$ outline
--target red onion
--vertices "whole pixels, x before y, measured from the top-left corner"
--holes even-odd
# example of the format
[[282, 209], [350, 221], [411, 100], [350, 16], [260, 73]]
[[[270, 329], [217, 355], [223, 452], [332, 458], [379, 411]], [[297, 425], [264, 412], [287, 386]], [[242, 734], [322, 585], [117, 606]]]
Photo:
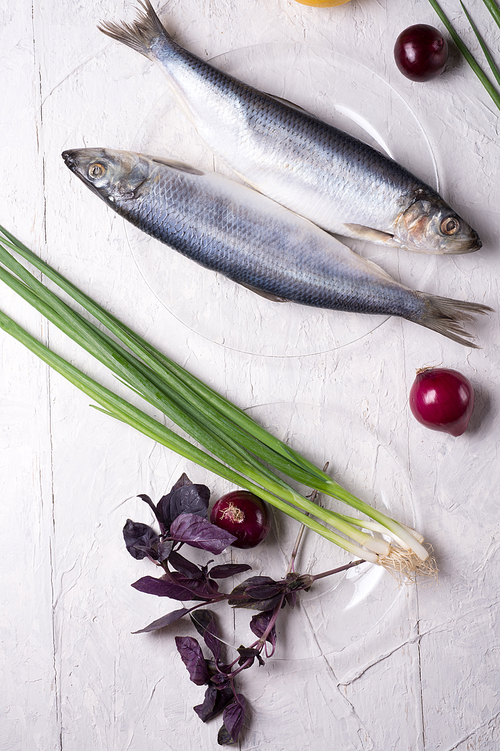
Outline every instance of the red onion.
[[468, 379], [456, 370], [441, 368], [428, 368], [419, 371], [411, 388], [409, 398], [410, 408], [415, 418], [422, 424], [431, 429], [448, 433], [454, 436], [461, 436], [467, 429], [474, 405], [474, 390]]
[[394, 56], [396, 64], [401, 73], [411, 80], [421, 82], [430, 80], [443, 73], [448, 57], [448, 44], [439, 31], [433, 27], [425, 24], [416, 24], [405, 29], [397, 38], [394, 49]]
[[231, 545], [240, 548], [251, 548], [263, 541], [270, 531], [270, 517], [266, 504], [254, 494], [245, 490], [236, 490], [221, 497], [213, 506], [210, 517], [210, 521], [220, 528], [234, 535], [238, 540]]

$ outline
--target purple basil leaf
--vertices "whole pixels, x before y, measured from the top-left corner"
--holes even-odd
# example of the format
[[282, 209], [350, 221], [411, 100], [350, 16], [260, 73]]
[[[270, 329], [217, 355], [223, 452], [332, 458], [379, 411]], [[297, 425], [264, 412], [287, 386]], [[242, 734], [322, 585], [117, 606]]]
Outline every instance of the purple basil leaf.
[[168, 494], [162, 497], [157, 506], [158, 516], [168, 529], [174, 520], [181, 514], [186, 513], [193, 513], [206, 519], [208, 512], [208, 508], [210, 496], [210, 491], [207, 486], [199, 484], [193, 484], [184, 473]]
[[170, 556], [169, 559], [170, 564], [179, 572], [191, 578], [199, 579], [203, 577], [203, 573], [202, 569], [192, 562], [187, 559], [176, 551], [173, 551]]
[[202, 704], [194, 706], [193, 708], [203, 722], [206, 722], [214, 716], [213, 712], [215, 705], [218, 692], [217, 688], [210, 684], [205, 691], [204, 700]]
[[157, 578], [150, 576], [145, 576], [130, 585], [139, 591], [149, 594], [153, 594], [157, 596], [161, 596], [170, 597], [169, 591], [170, 583], [162, 578]]
[[[173, 486], [168, 494], [162, 497], [156, 506], [154, 506], [155, 513], [160, 522], [168, 529], [174, 517], [170, 517], [170, 497], [173, 492], [184, 485], [189, 485], [193, 483], [184, 472]], [[147, 496], [143, 498], [146, 500]]]
[[191, 613], [191, 619], [199, 634], [203, 637], [206, 644], [213, 654], [216, 661], [219, 661], [221, 656], [221, 642], [218, 635], [218, 630], [216, 620], [214, 615], [210, 610], [204, 609], [198, 609], [196, 613]]
[[262, 586], [249, 587], [247, 590], [247, 594], [252, 597], [256, 599], [261, 600], [273, 598], [277, 595], [281, 594], [282, 590], [283, 589], [276, 585], [264, 585]]
[[270, 577], [266, 576], [253, 576], [246, 579], [239, 584], [237, 588], [246, 588], [259, 586], [266, 585], [275, 585], [277, 582]]
[[197, 640], [188, 636], [186, 637], [175, 637], [175, 642], [181, 658], [189, 672], [190, 680], [197, 685], [203, 685], [209, 682], [209, 673], [207, 664]]
[[233, 700], [233, 691], [228, 687], [222, 689], [218, 689], [213, 685], [209, 685], [206, 690], [203, 704], [198, 705], [193, 708], [203, 722], [207, 722], [222, 712], [227, 705]]
[[287, 584], [283, 581], [275, 581], [269, 577], [252, 577], [246, 580], [246, 585], [245, 592], [256, 599], [263, 599], [270, 598], [287, 591]]
[[181, 487], [185, 485], [191, 485], [193, 484], [189, 477], [188, 477], [186, 473], [182, 473], [182, 474], [174, 485], [172, 486], [171, 491], [174, 491]]
[[226, 665], [224, 666], [218, 666], [219, 671], [212, 675], [210, 680], [215, 686], [221, 690], [225, 688], [229, 687], [229, 680], [227, 674], [231, 673], [235, 665]]
[[194, 547], [203, 549], [215, 554], [219, 554], [227, 547], [236, 540], [236, 537], [221, 529], [195, 514], [188, 513], [179, 515], [173, 522], [170, 529], [170, 536], [176, 541], [186, 543]]
[[228, 603], [236, 608], [242, 608], [260, 611], [261, 612], [265, 612], [273, 610], [282, 603], [283, 595], [276, 595], [275, 597], [259, 600], [255, 599], [251, 597], [245, 598], [232, 599], [228, 600]]
[[212, 631], [215, 632], [217, 631], [214, 621], [214, 614], [209, 610], [205, 608], [199, 608], [196, 613], [191, 616], [192, 622], [199, 634], [203, 637], [205, 632], [208, 627], [212, 624]]
[[298, 596], [298, 592], [297, 591], [293, 591], [286, 594], [285, 598], [290, 607], [295, 607], [297, 600]]
[[282, 592], [286, 584], [276, 582], [269, 577], [263, 576], [255, 576], [247, 579], [235, 587], [230, 594], [228, 604], [236, 607], [253, 609], [263, 611], [271, 610], [281, 602], [283, 596]]
[[136, 497], [142, 498], [141, 499], [149, 505], [158, 521], [159, 521], [156, 507], [152, 500], [148, 495], [144, 494], [140, 494]]
[[205, 583], [189, 579], [174, 572], [170, 574], [170, 578], [163, 577], [159, 578], [148, 576], [142, 578], [131, 585], [139, 591], [161, 597], [167, 597], [177, 600], [203, 600], [210, 599], [214, 596], [208, 589]]
[[[255, 614], [250, 621], [250, 628], [254, 634], [260, 638], [263, 636], [266, 631], [273, 616], [273, 611], [268, 611]], [[272, 646], [274, 648], [276, 644], [276, 632], [274, 624], [266, 639]]]
[[169, 557], [171, 553], [173, 546], [173, 541], [169, 540], [160, 540], [157, 545], [158, 553], [158, 561], [162, 562], [166, 561]]
[[176, 621], [181, 618], [189, 612], [189, 609], [185, 608], [181, 608], [170, 613], [154, 621], [144, 628], [137, 631], [133, 632], [134, 634], [145, 633], [151, 632], [165, 627]]
[[[235, 701], [231, 702], [224, 710], [223, 717], [223, 725], [219, 731], [218, 740], [219, 744], [223, 745], [237, 742], [239, 734], [242, 728], [245, 714], [246, 700], [242, 694], [238, 694]], [[229, 740], [227, 739], [229, 735]]]
[[257, 648], [240, 646], [237, 650], [240, 656], [238, 662], [241, 667], [247, 663], [246, 667], [250, 667], [253, 663], [256, 658], [260, 665], [264, 665], [264, 661], [261, 656], [260, 652]]
[[227, 729], [224, 724], [220, 728], [218, 734], [217, 739], [218, 745], [233, 745], [232, 737]]
[[200, 484], [186, 484], [172, 492], [170, 500], [170, 510], [171, 514], [177, 516], [182, 513], [194, 513], [206, 518], [208, 513], [208, 509], [210, 497], [210, 490], [206, 485]]
[[123, 535], [126, 547], [128, 551], [135, 559], [140, 560], [148, 556], [157, 561], [158, 556], [156, 546], [159, 536], [149, 525], [127, 519], [126, 523], [123, 529]]
[[174, 571], [169, 574], [170, 577], [176, 585], [182, 587], [191, 594], [190, 599], [201, 600], [210, 600], [218, 596], [218, 586], [216, 582], [210, 582], [203, 579], [194, 579], [179, 572]]
[[192, 485], [192, 482], [186, 473], [182, 473], [182, 474], [172, 487], [170, 491], [171, 492], [172, 492], [185, 485]]
[[251, 570], [251, 566], [247, 564], [223, 564], [212, 567], [210, 571], [210, 577], [215, 579], [226, 578], [246, 571]]

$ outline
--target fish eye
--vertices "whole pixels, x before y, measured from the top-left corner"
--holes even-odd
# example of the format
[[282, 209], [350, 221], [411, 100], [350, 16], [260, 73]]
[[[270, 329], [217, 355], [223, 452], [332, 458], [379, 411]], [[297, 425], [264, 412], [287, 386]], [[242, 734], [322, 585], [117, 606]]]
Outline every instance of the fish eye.
[[442, 221], [441, 226], [441, 230], [444, 234], [448, 236], [456, 234], [460, 228], [460, 223], [458, 219], [454, 217], [447, 217]]
[[104, 175], [107, 169], [100, 163], [96, 162], [91, 164], [88, 169], [88, 174], [89, 178], [94, 180], [98, 179]]

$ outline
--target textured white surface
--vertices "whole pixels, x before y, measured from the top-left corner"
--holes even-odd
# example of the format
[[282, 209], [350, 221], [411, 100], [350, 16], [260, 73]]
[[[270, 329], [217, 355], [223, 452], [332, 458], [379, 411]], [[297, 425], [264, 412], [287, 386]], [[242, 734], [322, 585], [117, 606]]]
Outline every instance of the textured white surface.
[[[148, 135], [145, 124], [166, 90], [163, 75], [141, 57], [97, 32], [96, 21], [133, 19], [134, 4], [116, 0], [69, 3], [19, 1], [0, 5], [0, 222], [123, 320], [320, 463], [329, 460], [340, 481], [419, 529], [434, 548], [441, 572], [437, 586], [397, 588], [388, 574], [360, 573], [314, 590], [281, 622], [277, 657], [243, 675], [241, 685], [251, 704], [241, 749], [367, 751], [495, 751], [499, 746], [500, 643], [498, 629], [499, 533], [498, 529], [500, 357], [498, 315], [474, 327], [483, 349], [469, 350], [400, 320], [377, 320], [361, 329], [336, 314], [303, 316], [282, 306], [271, 309], [218, 278], [205, 277], [201, 310], [194, 290], [171, 285], [178, 299], [161, 303], [136, 262], [130, 229], [68, 172], [60, 157], [61, 150], [87, 145], [129, 148]], [[127, 556], [120, 532], [126, 517], [150, 521], [137, 492], [159, 498], [183, 470], [219, 493], [225, 485], [89, 407], [89, 400], [8, 337], [1, 335], [0, 411], [1, 543], [1, 693], [0, 746], [7, 751], [128, 751], [215, 748], [217, 723], [201, 724], [190, 708], [201, 700], [200, 689], [190, 683], [170, 634], [130, 634], [173, 607], [130, 588], [130, 582], [153, 570]], [[400, 76], [391, 52], [398, 33], [410, 23], [440, 24], [426, 0], [357, 0], [336, 9], [311, 9], [289, 0], [255, 0], [251, 2], [174, 0], [168, 3], [168, 26], [183, 45], [205, 57], [244, 62], [248, 46], [247, 81], [255, 82], [255, 45], [275, 53], [276, 89], [297, 95], [328, 113], [324, 76], [309, 59], [312, 48], [353, 59], [353, 78], [364, 65], [379, 80], [383, 136], [418, 167], [421, 151], [398, 110], [410, 107], [429, 142], [442, 193], [480, 232], [485, 247], [475, 255], [458, 257], [418, 257], [368, 247], [361, 250], [411, 286], [458, 298], [498, 305], [499, 247], [498, 175], [500, 170], [498, 113], [466, 64], [455, 55], [448, 73], [432, 83], [414, 84]], [[406, 398], [416, 369], [436, 363], [464, 371], [476, 388], [477, 404], [469, 431], [461, 439], [424, 430], [410, 415]], [[2, 309], [105, 383], [114, 381], [31, 310], [2, 288]], [[294, 527], [277, 519], [274, 534], [254, 554], [232, 556], [253, 563], [255, 572], [281, 576], [294, 539]], [[315, 572], [344, 556], [307, 536], [299, 562]], [[467, 4], [496, 50], [500, 37], [481, 1]], [[188, 161], [201, 163], [208, 155], [186, 126], [179, 143]], [[234, 632], [228, 618], [226, 637], [231, 644], [248, 639], [247, 618], [236, 617]], [[476, 52], [477, 47], [454, 1], [442, 2]], [[223, 306], [239, 305], [236, 334]], [[174, 633], [191, 633], [187, 622]], [[279, 341], [284, 327], [290, 346]]]

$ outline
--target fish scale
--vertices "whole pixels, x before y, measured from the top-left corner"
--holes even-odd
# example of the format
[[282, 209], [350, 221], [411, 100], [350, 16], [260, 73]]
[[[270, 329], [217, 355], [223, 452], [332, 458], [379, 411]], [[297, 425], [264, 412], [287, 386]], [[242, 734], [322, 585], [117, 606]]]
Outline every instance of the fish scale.
[[160, 66], [181, 107], [193, 123], [200, 137], [236, 174], [256, 189], [314, 222], [331, 233], [420, 252], [441, 253], [461, 253], [474, 251], [482, 247], [478, 235], [444, 200], [439, 194], [400, 165], [366, 144], [293, 105], [266, 94], [219, 70], [183, 48], [170, 37], [148, 0], [143, 0], [137, 20], [131, 24], [103, 23], [99, 28], [109, 36], [131, 47]]
[[398, 316], [435, 330], [460, 343], [475, 346], [461, 324], [475, 314], [488, 312], [488, 307], [478, 304], [451, 300], [412, 290], [399, 283], [374, 263], [357, 255], [337, 239], [311, 222], [249, 187], [216, 173], [204, 173], [187, 165], [132, 152], [107, 149], [77, 149], [63, 152], [65, 163], [83, 182], [115, 211], [143, 231], [199, 264], [272, 299], [340, 311]]

